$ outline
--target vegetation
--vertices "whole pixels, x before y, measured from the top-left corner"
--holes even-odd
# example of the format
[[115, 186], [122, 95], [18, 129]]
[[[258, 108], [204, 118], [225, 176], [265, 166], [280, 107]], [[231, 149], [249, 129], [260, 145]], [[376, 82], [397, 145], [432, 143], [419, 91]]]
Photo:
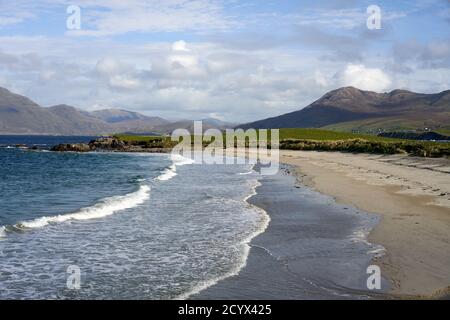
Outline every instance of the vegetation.
[[[358, 134], [317, 129], [313, 129], [293, 128], [294, 129], [280, 129], [280, 149], [299, 150], [335, 151], [361, 153], [390, 154], [404, 153], [424, 157], [435, 157], [450, 156], [450, 143], [443, 143], [427, 141], [420, 141], [408, 140], [380, 137], [374, 135]], [[131, 145], [141, 146], [147, 148], [171, 148], [177, 144], [177, 141], [173, 142], [169, 136], [143, 136], [115, 135], [115, 137]], [[207, 136], [202, 146], [206, 146], [212, 139]], [[192, 144], [195, 140], [191, 137]]]
[[360, 153], [391, 154], [403, 153], [423, 157], [435, 157], [450, 156], [450, 144], [446, 143], [423, 142], [415, 141], [370, 141], [362, 139], [334, 140], [294, 140], [290, 139], [280, 141], [280, 149], [299, 150], [333, 151]]
[[436, 132], [443, 135], [450, 136], [450, 129], [440, 129], [436, 130]]
[[317, 140], [321, 141], [328, 140], [341, 140], [358, 139], [363, 139], [369, 141], [398, 141], [398, 139], [388, 138], [379, 137], [375, 135], [363, 134], [356, 134], [348, 132], [342, 132], [327, 130], [317, 129], [293, 128], [291, 129], [280, 129], [280, 140], [296, 139], [313, 140]]
[[139, 146], [145, 148], [172, 148], [178, 143], [171, 141], [170, 137], [164, 136], [141, 136], [133, 135], [119, 134], [115, 134], [114, 137], [132, 146]]

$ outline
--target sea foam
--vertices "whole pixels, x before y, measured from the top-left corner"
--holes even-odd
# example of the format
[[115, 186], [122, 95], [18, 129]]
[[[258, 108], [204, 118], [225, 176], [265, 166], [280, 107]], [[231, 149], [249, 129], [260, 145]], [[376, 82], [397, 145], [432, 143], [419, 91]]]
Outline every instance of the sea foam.
[[141, 185], [137, 191], [121, 196], [114, 196], [103, 199], [94, 205], [90, 207], [83, 208], [73, 213], [54, 216], [45, 216], [33, 220], [20, 222], [15, 226], [19, 228], [40, 228], [49, 224], [65, 222], [71, 220], [85, 220], [101, 218], [111, 215], [117, 212], [135, 207], [141, 204], [149, 198], [150, 187], [146, 185]]
[[191, 164], [193, 164], [195, 161], [189, 158], [184, 157], [180, 155], [174, 154], [172, 154], [171, 157], [172, 163], [173, 161], [172, 165], [165, 169], [162, 173], [162, 174], [155, 179], [161, 181], [165, 181], [169, 180], [177, 175], [177, 166], [181, 166]]

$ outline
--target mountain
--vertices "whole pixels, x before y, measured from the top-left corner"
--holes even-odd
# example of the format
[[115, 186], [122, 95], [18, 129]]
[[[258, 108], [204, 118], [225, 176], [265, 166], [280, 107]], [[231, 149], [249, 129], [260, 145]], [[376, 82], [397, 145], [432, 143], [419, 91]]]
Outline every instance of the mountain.
[[107, 123], [115, 128], [116, 132], [141, 131], [151, 131], [154, 127], [166, 125], [171, 122], [159, 117], [151, 117], [143, 115], [139, 113], [120, 109], [105, 109], [91, 112], [90, 115], [94, 117]]
[[52, 113], [50, 109], [42, 108], [34, 102], [23, 96], [12, 93], [6, 89], [0, 87], [0, 132], [6, 134], [33, 134], [37, 133], [46, 134], [53, 134], [61, 131], [61, 118], [57, 115]]
[[[94, 135], [124, 132], [137, 133], [162, 133], [169, 134], [177, 128], [193, 129], [193, 121], [187, 120], [172, 122], [159, 117], [150, 117], [142, 114], [121, 109], [107, 109], [90, 112], [84, 111], [68, 105], [63, 104], [50, 107], [42, 107], [25, 96], [13, 93], [6, 89], [0, 87], [0, 134], [39, 135]], [[222, 129], [235, 126], [215, 119], [205, 119], [203, 123], [203, 129], [216, 128]]]
[[9, 90], [0, 87], [0, 134], [30, 134], [53, 135], [90, 135], [107, 134], [131, 130], [151, 130], [152, 126], [167, 124], [169, 121], [156, 117], [150, 117], [134, 112], [117, 109], [109, 109], [90, 112], [80, 110], [72, 106], [62, 104], [46, 108], [40, 106], [28, 98], [11, 92]]
[[72, 106], [64, 105], [58, 105], [47, 108], [51, 113], [59, 118], [57, 124], [58, 132], [63, 132], [67, 135], [87, 134], [91, 134], [108, 133], [112, 128], [108, 124], [93, 117], [87, 112], [79, 110]]
[[[157, 132], [168, 134], [172, 133], [176, 129], [185, 129], [192, 133], [194, 132], [194, 120], [181, 120], [167, 124], [154, 126], [153, 130]], [[211, 118], [201, 119], [202, 123], [202, 127], [203, 131], [210, 129], [216, 129], [223, 130], [228, 128], [232, 128], [236, 126], [236, 124], [234, 124]]]
[[388, 93], [380, 93], [365, 91], [352, 87], [343, 87], [329, 92], [308, 106], [303, 109], [282, 115], [238, 126], [245, 129], [250, 128], [322, 128], [350, 131], [383, 131], [404, 129], [441, 128], [450, 128], [450, 90], [435, 94], [428, 94], [416, 93], [405, 90], [395, 90]]
[[202, 121], [204, 126], [205, 126], [205, 124], [208, 126], [220, 129], [234, 128], [233, 127], [237, 125], [235, 124], [217, 119], [213, 118], [207, 118], [200, 120]]

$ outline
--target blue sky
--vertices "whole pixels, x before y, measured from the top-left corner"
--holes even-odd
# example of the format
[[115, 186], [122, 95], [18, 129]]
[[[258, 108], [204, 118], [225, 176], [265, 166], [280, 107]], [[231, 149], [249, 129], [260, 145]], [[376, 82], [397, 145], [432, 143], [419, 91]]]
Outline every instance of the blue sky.
[[[330, 90], [347, 85], [380, 92], [401, 88], [422, 92], [435, 92], [450, 89], [450, 0], [400, 1], [369, 1], [339, 0], [299, 1], [175, 0], [155, 1], [131, 0], [127, 1], [87, 0], [74, 1], [58, 0], [0, 1], [0, 86], [28, 96], [43, 106], [65, 103], [87, 110], [118, 107], [173, 119], [210, 117], [237, 122], [252, 120], [300, 109]], [[368, 5], [377, 5], [381, 10], [381, 30], [369, 30], [366, 25]], [[67, 30], [68, 5], [78, 5], [81, 11], [81, 30]]]

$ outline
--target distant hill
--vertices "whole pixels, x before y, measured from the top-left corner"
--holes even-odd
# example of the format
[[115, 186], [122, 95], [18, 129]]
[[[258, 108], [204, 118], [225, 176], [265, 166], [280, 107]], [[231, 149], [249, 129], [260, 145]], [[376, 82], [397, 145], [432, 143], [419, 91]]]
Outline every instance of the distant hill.
[[90, 115], [107, 123], [115, 128], [116, 132], [141, 131], [152, 131], [154, 127], [166, 125], [171, 122], [159, 117], [149, 117], [136, 112], [129, 111], [120, 109], [105, 109], [91, 112]]
[[[66, 134], [68, 135], [97, 133], [107, 129], [107, 124], [97, 121], [87, 121], [84, 115], [78, 113], [74, 108], [67, 106], [56, 106], [52, 108], [43, 108], [26, 97], [13, 93], [4, 88], [0, 88], [0, 132], [4, 134]], [[63, 117], [60, 115], [65, 112], [69, 113]]]
[[[6, 89], [0, 87], [0, 134], [37, 135], [91, 135], [108, 134], [124, 132], [146, 133], [150, 132], [155, 133], [171, 133], [174, 129], [181, 128], [191, 129], [194, 126], [192, 121], [182, 121], [172, 122], [159, 117], [151, 117], [135, 112], [119, 109], [107, 109], [90, 112], [84, 111], [68, 105], [63, 104], [50, 107], [42, 107], [28, 98], [24, 96], [13, 93]], [[205, 119], [204, 124], [204, 129], [213, 128], [223, 128], [226, 123], [213, 119]]]
[[426, 94], [416, 93], [404, 90], [397, 90], [387, 93], [380, 93], [365, 91], [352, 87], [344, 87], [327, 93], [319, 99], [303, 109], [275, 117], [241, 125], [238, 127], [245, 128], [322, 128], [346, 131], [367, 132], [402, 130], [410, 130], [428, 128], [450, 128], [450, 90], [435, 94]]
[[[168, 134], [172, 133], [176, 129], [185, 129], [192, 133], [194, 132], [194, 121], [190, 120], [182, 120], [162, 125], [158, 125], [154, 127], [154, 131], [163, 133]], [[207, 118], [202, 120], [202, 127], [203, 131], [210, 129], [216, 129], [223, 130], [228, 128], [232, 128], [236, 126], [236, 124], [225, 122], [217, 119]]]

